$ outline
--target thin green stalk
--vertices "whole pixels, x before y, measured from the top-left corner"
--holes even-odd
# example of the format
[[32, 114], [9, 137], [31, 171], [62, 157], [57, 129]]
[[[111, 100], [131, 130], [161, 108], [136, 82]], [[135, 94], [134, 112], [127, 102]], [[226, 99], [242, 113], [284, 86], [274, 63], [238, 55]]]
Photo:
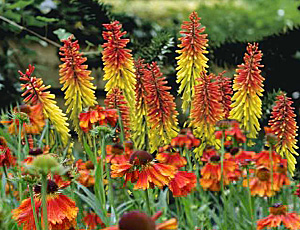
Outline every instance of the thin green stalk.
[[7, 170], [5, 164], [3, 165], [3, 169], [6, 179], [6, 183], [8, 184], [9, 192], [11, 199], [12, 202], [14, 198], [9, 184], [8, 183], [9, 180]]
[[47, 206], [47, 176], [46, 174], [42, 174], [42, 192], [41, 194], [42, 202], [43, 224], [44, 225], [43, 228], [44, 230], [48, 230], [48, 223]]
[[[18, 167], [17, 165], [18, 173], [18, 177], [21, 178], [21, 170], [20, 168], [22, 159], [21, 146], [21, 139], [23, 123], [20, 119], [19, 121], [19, 126], [18, 143], [17, 157]], [[21, 180], [18, 181], [19, 198], [21, 202], [23, 199], [22, 194], [23, 196], [23, 190]]]
[[149, 215], [153, 214], [151, 213], [150, 202], [149, 198], [148, 189], [144, 190], [144, 191], [146, 199], [146, 203], [147, 211], [148, 215]]
[[29, 186], [29, 191], [31, 200], [31, 204], [33, 211], [34, 220], [35, 222], [36, 230], [40, 230], [40, 228], [39, 221], [37, 216], [35, 204], [33, 194], [33, 187], [31, 186]]
[[223, 195], [224, 189], [224, 180], [223, 176], [224, 177], [223, 173], [224, 169], [224, 155], [225, 151], [224, 147], [225, 137], [225, 132], [226, 131], [222, 130], [221, 148], [221, 191]]
[[120, 142], [123, 143], [125, 139], [124, 131], [123, 122], [121, 117], [121, 113], [119, 109], [118, 110], [118, 121], [120, 128]]
[[274, 194], [273, 196], [274, 190], [274, 185], [273, 170], [273, 162], [272, 151], [273, 153], [272, 148], [272, 146], [270, 146], [269, 151], [269, 155], [271, 167], [270, 169], [271, 171], [271, 189], [272, 195], [270, 199], [271, 199], [271, 205], [273, 205], [273, 200]]
[[255, 229], [254, 215], [253, 213], [252, 200], [250, 187], [250, 183], [249, 170], [248, 166], [246, 166], [247, 174], [247, 184], [248, 192], [247, 190], [248, 195], [249, 205], [251, 217], [251, 220], [252, 226], [251, 226], [253, 230]]

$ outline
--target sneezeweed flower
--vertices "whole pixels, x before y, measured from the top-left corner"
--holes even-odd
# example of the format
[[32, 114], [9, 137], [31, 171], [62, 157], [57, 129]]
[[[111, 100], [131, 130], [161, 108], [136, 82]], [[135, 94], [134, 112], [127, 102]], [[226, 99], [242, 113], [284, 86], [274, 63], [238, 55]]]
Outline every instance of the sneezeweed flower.
[[82, 159], [79, 159], [75, 164], [77, 171], [79, 175], [77, 179], [76, 180], [86, 187], [90, 187], [94, 186], [95, 182], [95, 179], [93, 171], [94, 167], [93, 163], [91, 161], [83, 162]]
[[179, 171], [175, 174], [175, 177], [170, 181], [169, 188], [171, 190], [174, 197], [181, 197], [186, 196], [196, 187], [197, 183], [197, 179], [196, 175], [193, 172]]
[[182, 108], [184, 113], [191, 109], [191, 101], [195, 94], [194, 86], [197, 85], [197, 79], [203, 74], [207, 72], [206, 68], [209, 68], [207, 64], [208, 58], [204, 55], [208, 53], [207, 48], [208, 44], [207, 34], [204, 33], [205, 27], [201, 26], [200, 19], [196, 12], [192, 12], [189, 17], [190, 21], [184, 21], [181, 26], [182, 30], [180, 32], [183, 36], [178, 39], [182, 42], [178, 46], [180, 50], [175, 51], [180, 54], [177, 58], [177, 78], [176, 82], [181, 84], [177, 93], [182, 94]]
[[171, 150], [167, 150], [160, 152], [156, 155], [156, 159], [161, 163], [169, 165], [172, 165], [178, 168], [183, 167], [187, 164], [187, 160], [183, 157], [182, 157], [180, 153], [176, 151], [175, 152], [170, 149]]
[[[76, 226], [76, 220], [78, 209], [75, 204], [75, 202], [65, 195], [60, 193], [60, 189], [62, 189], [71, 184], [62, 180], [60, 176], [56, 175], [52, 180], [47, 180], [47, 194], [46, 198], [47, 204], [47, 208], [48, 226], [49, 230], [67, 230], [72, 228]], [[31, 202], [31, 198], [26, 198], [28, 199], [23, 200], [19, 207], [12, 211], [12, 218], [17, 221], [19, 226], [23, 224], [23, 230], [36, 230]], [[37, 184], [34, 188], [34, 201], [37, 215], [39, 216], [38, 213], [41, 208], [41, 186]], [[41, 212], [42, 220], [42, 227], [43, 225], [43, 212]]]
[[[275, 192], [280, 190], [280, 189], [279, 185], [273, 182], [272, 186], [271, 173], [270, 169], [264, 166], [258, 166], [255, 171], [255, 174], [250, 177], [249, 180], [249, 188], [251, 192], [252, 197], [253, 196], [257, 195], [261, 197], [270, 197], [275, 195]], [[244, 187], [248, 187], [248, 180], [244, 178], [243, 185]]]
[[50, 120], [54, 127], [60, 135], [64, 146], [66, 146], [68, 142], [70, 136], [69, 131], [66, 115], [62, 111], [56, 104], [55, 95], [50, 93], [50, 91], [45, 91], [51, 87], [50, 85], [46, 86], [43, 84], [43, 80], [41, 78], [33, 77], [32, 75], [35, 68], [30, 64], [28, 68], [25, 73], [25, 74], [19, 71], [20, 76], [21, 74], [20, 80], [26, 82], [23, 84], [21, 84], [21, 90], [25, 90], [22, 96], [27, 96], [23, 101], [26, 103], [30, 103], [36, 106], [36, 111], [42, 111], [44, 117]]
[[155, 222], [162, 214], [162, 212], [157, 212], [154, 216], [150, 217], [148, 216], [144, 213], [136, 210], [137, 211], [131, 211], [124, 214], [123, 215], [120, 219], [118, 225], [113, 226], [102, 229], [103, 230], [173, 230], [178, 228], [177, 221], [175, 218], [170, 219], [162, 223], [156, 224]]
[[[197, 138], [209, 145], [215, 145], [216, 141], [214, 137], [215, 126], [216, 122], [222, 119], [223, 115], [222, 104], [220, 103], [221, 95], [219, 90], [219, 86], [217, 82], [213, 80], [216, 75], [210, 74], [209, 76], [205, 75], [199, 79], [199, 84], [195, 86], [195, 95], [192, 102], [191, 118], [191, 122], [190, 126], [194, 127], [194, 133]], [[200, 155], [200, 148], [196, 152]]]
[[37, 105], [32, 106], [28, 105], [24, 104], [26, 105], [18, 105], [20, 106], [14, 108], [14, 114], [12, 119], [7, 121], [1, 121], [2, 125], [3, 124], [9, 125], [8, 129], [8, 133], [18, 135], [19, 133], [20, 119], [17, 118], [22, 114], [26, 116], [26, 121], [22, 122], [23, 123], [22, 132], [21, 134], [23, 138], [25, 134], [40, 134], [43, 129], [45, 125], [45, 120], [42, 111], [40, 110], [39, 109]]
[[276, 151], [282, 156], [285, 156], [288, 161], [288, 169], [292, 174], [295, 169], [296, 160], [294, 155], [298, 156], [296, 149], [298, 149], [296, 136], [298, 135], [297, 132], [298, 128], [296, 124], [295, 117], [294, 108], [291, 106], [293, 102], [292, 102], [291, 98], [287, 97], [285, 93], [281, 93], [283, 94], [278, 95], [276, 99], [275, 105], [272, 110], [271, 115], [269, 122], [269, 125], [272, 131], [277, 137], [277, 142], [275, 146]]
[[[270, 153], [269, 151], [265, 150], [262, 151], [256, 154], [255, 155], [253, 158], [258, 166], [262, 165], [267, 167], [270, 168], [271, 168], [271, 164], [275, 167], [280, 163], [282, 159], [280, 155], [274, 151], [271, 152], [271, 154]], [[270, 154], [271, 155], [271, 159], [270, 156]]]
[[118, 110], [120, 114], [123, 127], [123, 130], [126, 138], [128, 139], [130, 136], [130, 109], [126, 100], [125, 99], [124, 95], [123, 97], [123, 92], [118, 88], [113, 88], [106, 94], [106, 98], [104, 101], [105, 105], [107, 109], [114, 109]]
[[257, 230], [261, 230], [265, 228], [275, 228], [279, 227], [283, 225], [284, 227], [288, 229], [295, 230], [300, 229], [300, 218], [298, 214], [293, 212], [289, 213], [287, 212], [287, 208], [286, 206], [281, 204], [282, 203], [276, 203], [271, 207], [270, 208], [269, 207], [270, 215], [264, 218], [257, 221]]
[[124, 187], [129, 180], [131, 183], [135, 183], [134, 189], [143, 189], [143, 190], [156, 187], [161, 188], [165, 185], [168, 185], [173, 178], [174, 178], [177, 171], [176, 167], [172, 165], [168, 165], [160, 163], [154, 163], [152, 155], [145, 151], [139, 150], [133, 152], [130, 158], [129, 162], [121, 164], [111, 164], [111, 174], [112, 178], [121, 177], [125, 176], [125, 180]]
[[287, 165], [287, 161], [286, 159], [282, 159], [281, 162], [276, 165], [273, 177], [274, 177], [273, 182], [274, 184], [278, 184], [276, 185], [281, 188], [282, 187], [285, 185], [290, 185], [290, 181], [288, 175]]
[[157, 150], [159, 146], [162, 146], [166, 144], [170, 143], [171, 139], [177, 135], [178, 126], [178, 122], [177, 117], [178, 113], [176, 109], [175, 98], [169, 91], [172, 87], [166, 86], [167, 82], [156, 62], [154, 62], [150, 65], [147, 65], [148, 71], [145, 72], [144, 83], [146, 96], [147, 115], [149, 127], [148, 131], [150, 148], [151, 152]]
[[120, 143], [115, 143], [112, 145], [107, 145], [106, 148], [106, 162], [109, 163], [116, 164], [120, 164], [128, 162], [132, 153], [133, 152], [131, 148], [125, 147]]
[[105, 225], [98, 215], [97, 214], [93, 212], [88, 212], [90, 213], [86, 213], [83, 219], [83, 221], [88, 228], [86, 229], [90, 230], [94, 230], [97, 229], [97, 226], [101, 226], [103, 229], [105, 226]]
[[79, 125], [84, 132], [89, 132], [95, 125], [105, 126], [110, 125], [108, 126], [114, 127], [116, 126], [118, 118], [118, 114], [117, 110], [113, 109], [105, 109], [105, 108], [98, 105], [89, 108], [87, 112], [83, 112], [79, 114]]
[[[211, 156], [209, 161], [201, 170], [201, 176], [200, 183], [204, 190], [216, 191], [220, 191], [221, 187], [221, 167], [220, 156], [216, 155], [212, 155], [214, 156]], [[228, 159], [224, 159], [223, 166], [223, 182], [224, 186], [228, 185], [232, 180], [232, 175], [234, 175], [237, 168], [237, 165], [235, 161]]]
[[191, 149], [200, 145], [201, 141], [195, 137], [190, 129], [184, 129], [180, 131], [180, 132], [177, 136], [171, 140], [171, 146], [177, 148], [184, 148]]
[[65, 97], [67, 109], [66, 113], [70, 115], [70, 120], [72, 120], [75, 131], [79, 134], [79, 138], [81, 139], [81, 134], [79, 126], [79, 120], [78, 115], [82, 112], [83, 108], [92, 106], [98, 103], [96, 102], [95, 91], [96, 87], [91, 82], [94, 78], [90, 76], [91, 71], [87, 70], [88, 66], [83, 64], [86, 62], [87, 58], [83, 57], [83, 53], [80, 53], [79, 49], [79, 45], [77, 40], [73, 42], [72, 41], [74, 37], [72, 34], [68, 39], [62, 41], [64, 44], [64, 46], [60, 48], [61, 61], [64, 63], [59, 66], [60, 83], [63, 84], [62, 91], [65, 91]]
[[114, 88], [119, 88], [123, 93], [127, 102], [129, 103], [130, 108], [134, 108], [135, 94], [135, 85], [136, 81], [135, 76], [135, 72], [132, 54], [131, 55], [131, 50], [125, 48], [130, 39], [121, 38], [127, 33], [125, 31], [121, 33], [122, 26], [117, 20], [109, 24], [103, 24], [106, 30], [102, 32], [103, 37], [107, 42], [103, 44], [102, 59], [104, 63], [104, 74], [103, 79], [107, 82], [105, 86], [105, 91], [109, 92]]

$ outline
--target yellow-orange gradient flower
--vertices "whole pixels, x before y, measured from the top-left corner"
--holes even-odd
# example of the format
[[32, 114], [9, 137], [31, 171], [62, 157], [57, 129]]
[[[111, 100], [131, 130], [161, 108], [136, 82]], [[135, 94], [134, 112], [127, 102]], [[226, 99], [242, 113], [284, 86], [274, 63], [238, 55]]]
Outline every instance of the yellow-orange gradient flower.
[[118, 110], [120, 114], [123, 127], [123, 130], [126, 138], [127, 140], [130, 136], [130, 110], [126, 101], [123, 95], [123, 92], [118, 88], [113, 88], [106, 94], [106, 98], [104, 101], [105, 105], [107, 109], [114, 109]]
[[154, 216], [150, 217], [148, 216], [144, 213], [137, 210], [133, 211], [131, 211], [124, 214], [123, 215], [120, 219], [118, 225], [113, 226], [102, 229], [103, 230], [173, 230], [178, 228], [177, 220], [174, 218], [168, 220], [161, 223], [156, 224], [155, 221], [162, 215], [161, 211], [157, 212]]
[[282, 203], [276, 203], [271, 207], [269, 208], [270, 214], [270, 215], [264, 218], [257, 221], [257, 230], [261, 230], [266, 228], [270, 229], [271, 228], [275, 228], [279, 227], [283, 225], [288, 229], [292, 230], [296, 230], [300, 229], [300, 218], [298, 214], [293, 212], [292, 213], [288, 213], [287, 211], [287, 207], [286, 206], [281, 204]]
[[235, 92], [232, 98], [232, 109], [230, 112], [230, 118], [235, 119], [241, 123], [241, 128], [247, 132], [247, 137], [252, 138], [256, 138], [257, 134], [260, 129], [259, 119], [261, 118], [262, 112], [261, 105], [262, 107], [262, 102], [260, 98], [262, 96], [263, 88], [263, 84], [264, 78], [260, 75], [261, 71], [259, 68], [264, 67], [260, 63], [262, 56], [261, 50], [258, 50], [258, 44], [254, 43], [253, 45], [249, 43], [247, 47], [247, 53], [245, 53], [244, 60], [245, 63], [238, 65], [237, 73], [234, 78], [233, 85], [233, 89]]
[[220, 72], [216, 78], [216, 82], [217, 81], [220, 87], [221, 99], [221, 103], [223, 108], [224, 118], [227, 119], [229, 117], [231, 109], [231, 97], [233, 93], [232, 87], [232, 83], [230, 78], [223, 76], [225, 73], [225, 71], [224, 70], [221, 74]]
[[104, 80], [108, 81], [105, 86], [105, 91], [110, 91], [114, 88], [118, 88], [122, 90], [126, 99], [129, 104], [131, 108], [134, 108], [135, 94], [135, 83], [136, 83], [134, 66], [133, 59], [131, 54], [131, 50], [125, 48], [130, 39], [121, 38], [127, 33], [125, 31], [121, 32], [122, 25], [117, 21], [115, 21], [109, 24], [103, 24], [106, 30], [102, 32], [103, 37], [107, 42], [102, 45], [104, 49], [102, 53], [102, 59], [104, 63]]
[[[58, 190], [67, 186], [71, 183], [63, 182], [60, 177], [56, 175], [53, 180], [48, 180], [47, 193], [47, 208], [48, 226], [49, 230], [66, 230], [76, 226], [76, 220], [78, 209], [75, 205], [75, 202], [69, 198], [65, 195], [61, 194]], [[23, 224], [23, 230], [36, 230], [33, 213], [33, 209], [31, 205], [31, 198], [26, 198], [28, 199], [23, 200], [20, 206], [12, 211], [12, 218], [18, 222], [18, 226]], [[34, 195], [34, 199], [37, 216], [39, 216], [38, 213], [41, 208], [41, 186], [37, 185], [34, 188], [35, 193]], [[41, 210], [42, 227], [43, 225], [43, 214]]]
[[128, 163], [120, 164], [111, 164], [111, 174], [112, 178], [121, 177], [125, 176], [125, 180], [124, 187], [129, 180], [131, 183], [135, 183], [134, 189], [143, 189], [143, 190], [156, 187], [161, 188], [165, 185], [169, 184], [172, 178], [174, 178], [177, 171], [176, 166], [153, 162], [153, 158], [152, 155], [145, 151], [138, 150], [138, 151], [133, 152]]
[[51, 87], [50, 85], [46, 86], [43, 84], [43, 80], [41, 78], [33, 77], [32, 75], [34, 70], [34, 66], [31, 65], [30, 64], [25, 74], [19, 71], [20, 76], [21, 74], [20, 80], [26, 82], [23, 84], [21, 84], [21, 89], [26, 91], [21, 95], [27, 97], [23, 101], [26, 103], [30, 103], [37, 106], [36, 111], [42, 111], [45, 118], [49, 119], [52, 124], [59, 134], [61, 138], [64, 145], [67, 145], [70, 136], [69, 131], [66, 115], [62, 111], [56, 104], [55, 95], [50, 93], [50, 91], [45, 91]]
[[175, 174], [175, 176], [171, 181], [169, 185], [170, 190], [171, 190], [174, 197], [181, 197], [186, 196], [196, 187], [197, 183], [197, 179], [196, 175], [193, 172], [179, 171]]
[[157, 150], [158, 146], [162, 146], [169, 143], [173, 137], [177, 135], [177, 129], [178, 122], [177, 117], [178, 113], [176, 109], [175, 99], [173, 95], [171, 95], [169, 91], [172, 87], [167, 86], [167, 82], [165, 77], [164, 77], [157, 64], [154, 61], [151, 65], [147, 65], [148, 71], [146, 71], [144, 76], [145, 82], [144, 82], [146, 97], [147, 109], [147, 113], [150, 129], [148, 130], [149, 134], [149, 138], [150, 148], [151, 152]]
[[[36, 105], [32, 106], [24, 104], [26, 105], [18, 105], [20, 106], [14, 108], [14, 113], [25, 113], [28, 115], [29, 121], [28, 123], [23, 123], [22, 132], [21, 134], [23, 138], [25, 134], [32, 134], [36, 135], [41, 133], [45, 125], [45, 120], [42, 111], [40, 110], [38, 105]], [[9, 124], [8, 131], [11, 134], [15, 134], [16, 136], [19, 132], [19, 128], [20, 124], [19, 123], [19, 119], [14, 118], [14, 119], [7, 121], [1, 121], [1, 123], [5, 124]]]
[[79, 120], [78, 115], [82, 112], [83, 108], [92, 106], [97, 104], [95, 93], [96, 88], [91, 81], [95, 78], [90, 77], [91, 71], [87, 70], [88, 66], [83, 64], [87, 60], [79, 50], [79, 45], [77, 40], [73, 42], [72, 41], [74, 37], [72, 34], [67, 40], [63, 40], [64, 46], [60, 48], [60, 55], [63, 56], [60, 60], [64, 63], [59, 66], [60, 83], [63, 84], [62, 91], [65, 91], [65, 103], [67, 107], [66, 113], [70, 115], [70, 119], [72, 120], [75, 131], [79, 134], [79, 138], [81, 139], [81, 130], [79, 127]]
[[[222, 119], [223, 115], [223, 110], [221, 102], [220, 104], [221, 99], [221, 95], [218, 83], [214, 81], [215, 75], [211, 74], [209, 76], [205, 75], [199, 79], [199, 84], [195, 86], [195, 95], [192, 102], [191, 119], [191, 125], [194, 129], [194, 133], [196, 137], [207, 144], [214, 145], [215, 143], [215, 139], [214, 135], [215, 127], [216, 122]], [[197, 151], [198, 154], [202, 154], [201, 152]]]
[[178, 39], [182, 42], [178, 46], [180, 50], [175, 51], [180, 54], [176, 59], [178, 59], [177, 64], [177, 83], [181, 83], [178, 92], [180, 95], [182, 92], [182, 108], [184, 113], [188, 111], [191, 107], [191, 102], [195, 92], [194, 86], [197, 84], [197, 80], [202, 74], [207, 72], [206, 69], [208, 66], [207, 64], [208, 58], [204, 55], [208, 53], [206, 49], [208, 45], [207, 33], [204, 35], [205, 27], [201, 26], [200, 19], [196, 12], [192, 12], [189, 17], [190, 21], [184, 21], [181, 27], [182, 31], [180, 32], [183, 36]]
[[288, 162], [288, 168], [291, 173], [295, 170], [296, 158], [292, 155], [299, 155], [295, 149], [298, 149], [296, 136], [298, 135], [297, 132], [298, 128], [296, 124], [295, 117], [294, 108], [290, 105], [294, 102], [292, 102], [291, 98], [287, 97], [283, 92], [282, 94], [277, 96], [277, 99], [271, 113], [272, 114], [269, 123], [269, 125], [272, 131], [277, 137], [277, 143], [275, 144], [275, 148], [278, 153], [287, 158]]
[[[214, 156], [211, 156], [209, 161], [201, 170], [201, 176], [200, 183], [204, 190], [216, 191], [220, 191], [221, 187], [221, 167], [220, 156], [216, 155], [212, 155]], [[223, 166], [223, 182], [224, 186], [228, 185], [232, 180], [232, 175], [235, 174], [236, 168], [237, 170], [237, 165], [235, 161], [230, 159], [224, 159]]]

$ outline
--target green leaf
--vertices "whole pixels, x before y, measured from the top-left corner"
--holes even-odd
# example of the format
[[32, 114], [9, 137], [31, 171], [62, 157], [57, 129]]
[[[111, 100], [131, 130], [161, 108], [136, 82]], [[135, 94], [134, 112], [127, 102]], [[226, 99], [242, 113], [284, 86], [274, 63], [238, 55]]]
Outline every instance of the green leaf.
[[20, 0], [22, 1], [17, 1], [16, 3], [9, 5], [5, 6], [9, 9], [15, 9], [17, 8], [22, 9], [29, 5], [31, 5], [34, 1], [35, 0], [24, 1]]
[[47, 23], [50, 22], [56, 22], [60, 20], [56, 18], [49, 18], [41, 16], [37, 16], [36, 19]]
[[[59, 39], [60, 40], [64, 40], [68, 38], [68, 37], [72, 35], [72, 34], [68, 32], [64, 29], [62, 28], [60, 28], [52, 32], [55, 34], [56, 34]], [[75, 36], [74, 37], [75, 39]]]
[[12, 10], [7, 10], [9, 11], [5, 11], [3, 15], [5, 17], [14, 21], [15, 22], [20, 23], [21, 19], [21, 15], [18, 13], [13, 12]]

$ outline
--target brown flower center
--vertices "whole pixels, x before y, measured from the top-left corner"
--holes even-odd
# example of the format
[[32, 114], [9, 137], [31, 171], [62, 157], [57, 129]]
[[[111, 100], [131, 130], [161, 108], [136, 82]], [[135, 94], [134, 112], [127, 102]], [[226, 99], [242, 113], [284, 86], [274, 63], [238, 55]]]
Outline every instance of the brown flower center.
[[210, 157], [210, 162], [215, 163], [219, 163], [220, 161], [220, 156], [218, 155], [214, 155]]
[[[47, 188], [47, 192], [48, 194], [51, 193], [56, 193], [54, 192], [58, 191], [58, 186], [54, 181], [50, 180], [48, 180]], [[38, 185], [34, 186], [34, 191], [36, 194], [41, 193], [41, 185]]]
[[153, 160], [153, 156], [149, 153], [145, 151], [139, 150], [134, 152], [133, 152], [131, 156], [130, 157], [130, 161], [129, 159], [130, 164], [140, 165], [144, 165], [148, 163]]
[[124, 152], [124, 148], [122, 144], [118, 143], [114, 143], [116, 144], [113, 144], [111, 152], [116, 155], [120, 155]]
[[262, 168], [258, 168], [256, 172], [256, 175], [260, 181], [267, 181], [269, 180], [271, 175], [270, 176], [270, 171], [269, 169], [265, 167], [260, 167]]
[[36, 156], [42, 154], [43, 152], [41, 148], [32, 148], [34, 149], [29, 149], [29, 153], [27, 154], [34, 156]]
[[275, 204], [271, 207], [269, 209], [270, 213], [274, 215], [285, 215], [287, 210], [287, 207], [286, 206], [281, 204], [282, 203], [277, 203]]
[[131, 212], [124, 214], [121, 218], [119, 222], [119, 229], [122, 230], [155, 230], [155, 222], [149, 217], [144, 213], [142, 213], [138, 211], [131, 211]]

